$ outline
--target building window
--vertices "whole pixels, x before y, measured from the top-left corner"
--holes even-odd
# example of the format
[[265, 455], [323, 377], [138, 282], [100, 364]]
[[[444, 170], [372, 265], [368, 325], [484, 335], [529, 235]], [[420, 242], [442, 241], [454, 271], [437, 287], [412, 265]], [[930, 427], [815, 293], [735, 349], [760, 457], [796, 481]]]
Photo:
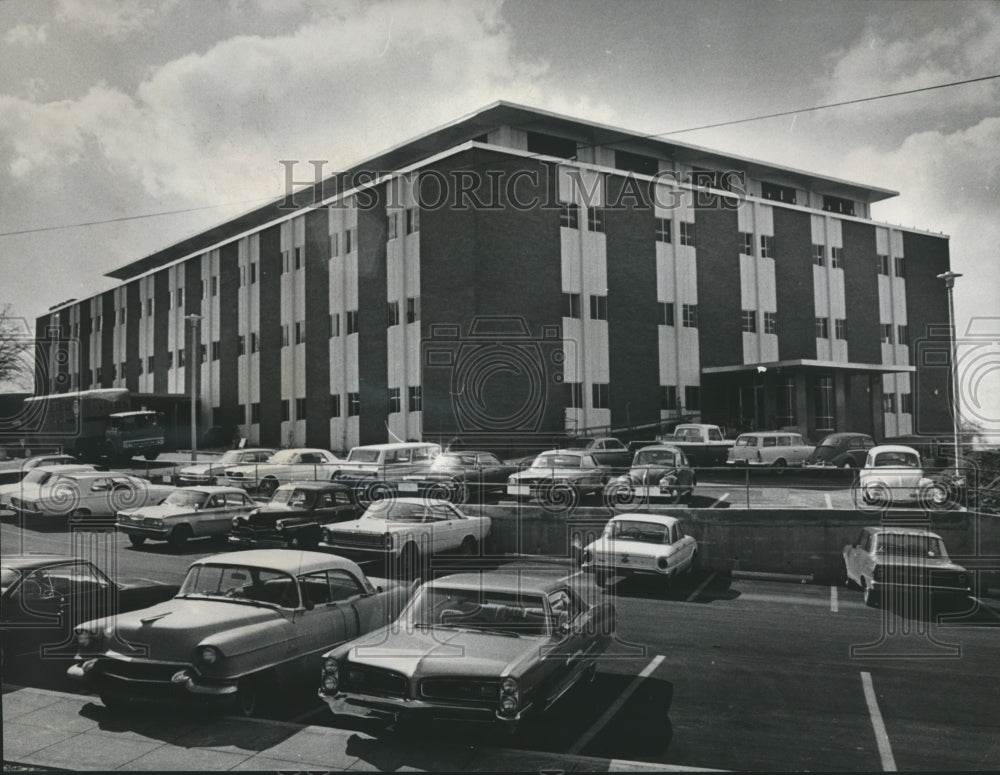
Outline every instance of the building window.
[[251, 285], [257, 282], [257, 262], [251, 262], [249, 266], [250, 282]]
[[121, 307], [119, 314], [119, 323], [123, 325], [126, 321], [126, 307]]
[[330, 235], [330, 258], [337, 257], [339, 254], [339, 233], [335, 233]]
[[795, 189], [791, 187], [783, 186], [763, 181], [762, 180], [761, 185], [762, 198], [790, 204], [795, 204], [796, 200]]
[[200, 342], [199, 347], [199, 359], [200, 363], [207, 363], [208, 359], [208, 348], [206, 344]]
[[597, 409], [605, 409], [609, 408], [609, 387], [608, 383], [594, 383], [592, 386], [592, 408]]
[[183, 307], [184, 297], [184, 288], [176, 288], [176, 294], [177, 306], [179, 310]]
[[259, 352], [259, 336], [257, 332], [250, 332], [250, 352], [255, 353]]
[[745, 255], [750, 256], [755, 256], [754, 245], [754, 237], [753, 233], [747, 232], [740, 232], [739, 236], [741, 244], [740, 252]]
[[883, 393], [883, 412], [888, 413], [896, 413], [896, 397], [895, 393]]
[[776, 312], [770, 311], [763, 312], [764, 334], [770, 334], [777, 335], [777, 329]]
[[420, 211], [418, 207], [413, 207], [405, 209], [406, 219], [406, 233], [409, 235], [419, 231], [419, 221]]
[[[137, 372], [140, 377], [144, 372], [142, 358], [138, 359], [137, 367]], [[74, 380], [76, 379], [75, 374], [73, 378]]]
[[281, 402], [281, 421], [290, 421], [290, 405], [288, 399], [282, 399]]
[[823, 195], [823, 211], [832, 212], [852, 216], [855, 214], [854, 201], [834, 196]]
[[603, 233], [605, 230], [605, 217], [603, 208], [593, 207], [588, 207], [588, 231]]
[[154, 356], [147, 356], [147, 372], [153, 375], [154, 371], [154, 366], [155, 362], [154, 360]]
[[567, 317], [580, 319], [581, 315], [581, 299], [579, 293], [564, 293], [565, 307]]
[[397, 388], [388, 388], [388, 413], [398, 413], [401, 411], [400, 390], [397, 386]]
[[680, 221], [680, 245], [695, 247], [695, 224], [690, 222]]
[[412, 412], [422, 411], [422, 386], [412, 386], [408, 388], [408, 397], [409, 411]]
[[665, 218], [655, 218], [656, 240], [663, 243], [672, 243], [672, 220]]
[[250, 420], [252, 424], [256, 424], [260, 422], [260, 408], [261, 406], [259, 402], [251, 403], [250, 410], [251, 408], [251, 416]]
[[[211, 343], [211, 353], [213, 361], [218, 361], [220, 358], [220, 340], [216, 340]], [[244, 338], [244, 337], [240, 336], [239, 338], [240, 342], [240, 347], [242, 351], [242, 347]], [[241, 350], [239, 354], [243, 354]]]
[[900, 413], [911, 414], [913, 413], [913, 408], [912, 393], [900, 393]]
[[295, 269], [297, 270], [301, 268], [302, 266], [304, 255], [304, 246], [297, 246], [294, 248], [295, 264]]
[[399, 217], [398, 213], [389, 213], [387, 217], [387, 240], [395, 240], [398, 236], [398, 229]]
[[305, 342], [305, 321], [297, 321], [295, 324], [295, 343], [300, 344]]
[[[238, 356], [246, 355], [246, 339], [245, 335], [239, 335], [237, 341], [237, 352]], [[217, 360], [216, 354], [219, 342], [213, 342], [213, 360]]]
[[825, 266], [825, 246], [818, 244], [812, 244], [812, 260], [814, 265], [822, 267]]
[[835, 426], [833, 377], [820, 377], [815, 380], [814, 387], [814, 400], [816, 415], [816, 431], [833, 431]]
[[825, 317], [815, 317], [815, 334], [816, 338], [829, 338], [829, 318]]
[[841, 340], [847, 340], [847, 323], [846, 319], [835, 319], [835, 338]]
[[218, 280], [217, 276], [210, 276], [210, 293], [212, 297], [217, 296], [218, 292]]
[[590, 295], [590, 318], [596, 320], [607, 320], [607, 297], [602, 295]]
[[891, 324], [880, 324], [881, 338], [881, 342], [884, 344], [893, 344], [893, 333]]
[[94, 317], [94, 323], [93, 325], [94, 331], [100, 331], [102, 326], [102, 315], [98, 315]]
[[795, 426], [796, 422], [795, 384], [792, 377], [779, 377], [776, 383], [776, 390], [775, 394], [776, 402], [776, 422], [779, 427]]
[[360, 394], [357, 392], [350, 392], [347, 394], [348, 412], [348, 417], [360, 416]]
[[399, 312], [399, 305], [398, 301], [390, 301], [387, 306], [387, 326], [390, 327], [398, 325], [400, 321]]
[[301, 420], [306, 418], [307, 411], [306, 408], [306, 398], [297, 398], [295, 401], [295, 419]]
[[344, 251], [345, 255], [346, 255], [352, 252], [353, 244], [353, 232], [350, 228], [344, 231]]
[[579, 206], [574, 203], [562, 203], [560, 210], [560, 226], [566, 228], [579, 229]]
[[568, 402], [568, 408], [575, 409], [580, 409], [584, 408], [582, 395], [583, 391], [583, 384], [579, 382], [568, 382], [567, 385], [569, 391]]
[[673, 385], [661, 385], [661, 396], [660, 409], [666, 411], [676, 410], [678, 408], [677, 403], [677, 386]]
[[675, 326], [674, 302], [659, 302], [659, 309], [660, 313], [659, 320], [659, 324], [669, 326]]
[[406, 301], [406, 320], [407, 324], [416, 322], [419, 318], [419, 297], [408, 297]]
[[691, 304], [682, 304], [682, 323], [684, 327], [694, 328], [698, 328], [698, 306]]
[[831, 267], [835, 269], [843, 269], [843, 248], [835, 246], [831, 248]]
[[167, 351], [167, 370], [172, 369], [174, 365], [174, 355], [172, 351]]
[[340, 317], [339, 313], [334, 313], [329, 315], [328, 320], [328, 337], [338, 337], [340, 334]]
[[895, 257], [894, 262], [895, 276], [899, 278], [905, 278], [906, 274], [905, 267], [905, 258], [901, 257]]
[[289, 328], [288, 324], [281, 324], [282, 346], [288, 346], [290, 341], [289, 336]]
[[127, 375], [126, 370], [126, 362], [122, 361], [119, 365], [117, 375], [120, 379], [126, 379]]
[[700, 411], [701, 407], [700, 402], [700, 386], [693, 386], [689, 385], [685, 387], [685, 409], [689, 411]]
[[346, 331], [347, 335], [358, 333], [358, 310], [349, 310], [346, 314]]
[[153, 316], [154, 302], [153, 298], [147, 298], [146, 311], [147, 316]]
[[761, 245], [760, 258], [773, 258], [773, 236], [769, 235], [761, 235], [760, 239]]
[[741, 331], [747, 333], [757, 333], [757, 317], [756, 310], [741, 310]]
[[95, 369], [95, 384], [101, 385], [102, 381], [102, 368], [98, 366]]
[[882, 254], [877, 255], [878, 263], [878, 274], [888, 276], [890, 273], [890, 260], [888, 255]]
[[909, 345], [909, 334], [907, 325], [897, 325], [897, 343], [901, 345]]
[[330, 394], [330, 416], [333, 418], [339, 418], [341, 415], [341, 398], [340, 394]]

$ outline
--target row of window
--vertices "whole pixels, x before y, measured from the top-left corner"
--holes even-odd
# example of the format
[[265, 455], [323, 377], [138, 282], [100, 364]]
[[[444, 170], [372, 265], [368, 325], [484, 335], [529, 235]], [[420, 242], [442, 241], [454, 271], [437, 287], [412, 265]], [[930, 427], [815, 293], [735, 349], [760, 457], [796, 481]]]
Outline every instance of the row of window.
[[407, 208], [401, 213], [397, 212], [389, 213], [387, 217], [387, 240], [397, 239], [400, 235], [400, 223], [402, 215], [403, 226], [406, 235], [410, 235], [419, 231], [419, 208], [418, 207]]
[[[661, 386], [661, 410], [674, 410], [683, 408], [687, 410], [700, 410], [700, 386], [685, 386], [684, 391], [685, 400], [682, 408], [678, 402], [678, 389], [676, 385]], [[609, 383], [592, 383], [590, 408], [597, 409], [610, 409]], [[583, 383], [575, 382], [568, 382], [568, 408], [575, 409], [584, 409], [583, 390]]]
[[[580, 206], [574, 203], [566, 203], [561, 206], [560, 219], [560, 225], [565, 228], [580, 229]], [[587, 207], [587, 230], [599, 233], [605, 233], [605, 208], [593, 207]], [[672, 220], [665, 218], [655, 218], [656, 240], [665, 243], [671, 243], [673, 239]], [[695, 223], [679, 221], [679, 244], [694, 247], [695, 243]]]
[[[419, 297], [408, 297], [405, 301], [405, 321], [407, 324], [417, 322], [420, 314], [419, 301]], [[387, 315], [387, 323], [389, 327], [395, 326], [400, 324], [400, 302], [395, 300], [388, 302]]]
[[[757, 321], [758, 317], [758, 310], [741, 310], [741, 331], [747, 333], [757, 333], [758, 329]], [[763, 333], [768, 334], [777, 334], [776, 312], [772, 311], [763, 311]]]
[[[815, 317], [815, 337], [827, 339], [830, 338], [830, 319], [827, 317]], [[847, 340], [847, 323], [846, 319], [834, 319], [834, 339]]]
[[901, 278], [905, 278], [906, 274], [906, 267], [905, 258], [897, 256], [891, 264], [889, 255], [884, 254], [877, 255], [878, 265], [878, 274], [886, 276], [890, 276], [890, 265], [894, 270], [894, 276]]
[[[345, 397], [340, 394], [330, 394], [330, 418], [340, 418], [345, 405], [347, 417], [359, 416], [361, 407], [359, 392], [348, 392]], [[281, 421], [304, 420], [307, 416], [307, 398], [295, 398], [293, 403], [288, 399], [281, 399]], [[410, 412], [422, 411], [422, 386], [409, 386], [408, 391], [408, 407]], [[388, 396], [389, 413], [401, 412], [400, 388], [390, 388]], [[253, 424], [261, 423], [260, 403], [250, 403], [249, 422]], [[237, 422], [243, 424], [247, 423], [247, 405], [240, 404], [237, 411]], [[213, 424], [221, 424], [221, 407], [213, 407]]]
[[892, 324], [880, 324], [880, 334], [881, 342], [887, 344], [893, 344], [910, 345], [908, 325], [898, 325], [896, 328], [896, 340], [893, 339], [893, 328]]
[[[906, 414], [913, 414], [913, 400], [912, 393], [899, 393], [898, 412]], [[882, 399], [883, 403], [883, 413], [897, 413], [897, 399], [895, 393], [883, 393]]]

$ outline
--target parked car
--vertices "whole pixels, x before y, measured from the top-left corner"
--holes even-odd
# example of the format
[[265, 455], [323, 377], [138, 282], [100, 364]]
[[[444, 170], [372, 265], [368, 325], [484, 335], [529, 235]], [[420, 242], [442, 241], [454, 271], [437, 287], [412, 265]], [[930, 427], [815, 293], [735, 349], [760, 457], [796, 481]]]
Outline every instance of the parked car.
[[684, 453], [692, 466], [711, 467], [722, 465], [726, 460], [727, 454], [734, 442], [725, 438], [721, 428], [717, 425], [701, 423], [682, 423], [675, 427], [672, 434], [659, 436], [657, 440], [659, 444], [664, 444], [679, 447]]
[[217, 478], [224, 475], [226, 468], [250, 464], [265, 462], [278, 451], [270, 448], [246, 448], [229, 450], [216, 459], [206, 462], [193, 464], [181, 467], [174, 476], [174, 483], [178, 486], [207, 485], [214, 485], [218, 484]]
[[79, 520], [116, 515], [119, 511], [159, 503], [178, 488], [172, 486], [155, 484], [139, 477], [113, 472], [91, 471], [74, 471], [56, 474], [40, 486], [36, 485], [11, 498], [11, 508], [25, 518], [67, 518]]
[[603, 492], [604, 485], [610, 476], [610, 470], [598, 464], [590, 453], [573, 450], [553, 450], [539, 454], [529, 468], [511, 475], [508, 479], [507, 494], [519, 499], [532, 498], [558, 504], [574, 503], [583, 495]]
[[366, 502], [390, 496], [394, 491], [391, 481], [398, 480], [409, 474], [426, 468], [441, 452], [440, 444], [424, 442], [397, 442], [391, 443], [359, 446], [352, 448], [347, 457], [332, 480], [354, 486], [359, 492], [359, 498]]
[[614, 437], [597, 437], [593, 438], [581, 437], [576, 437], [563, 440], [559, 445], [563, 449], [568, 449], [584, 451], [588, 452], [598, 464], [611, 470], [620, 472], [626, 470], [632, 462], [633, 454], [620, 440]]
[[962, 566], [950, 560], [941, 536], [927, 530], [901, 527], [868, 526], [863, 528], [855, 542], [843, 548], [846, 578], [861, 588], [865, 605], [876, 606], [884, 602], [888, 595], [898, 596], [922, 590], [933, 596], [964, 600], [971, 593], [969, 572]]
[[62, 454], [46, 454], [23, 458], [18, 458], [0, 461], [0, 486], [19, 482], [34, 468], [40, 466], [69, 465], [80, 465], [81, 461], [73, 456]]
[[540, 578], [497, 572], [452, 575], [424, 583], [416, 592], [397, 623], [325, 653], [319, 695], [335, 714], [373, 716], [389, 721], [414, 717], [491, 722], [511, 730], [551, 708], [577, 682], [595, 677], [598, 661], [614, 638], [615, 612], [612, 601], [590, 607], [564, 579]]
[[186, 700], [214, 704], [217, 709], [233, 709], [243, 715], [252, 715], [299, 682], [314, 681], [325, 650], [384, 625], [399, 614], [409, 591], [402, 585], [368, 577], [353, 561], [326, 554], [282, 549], [235, 552], [206, 557], [192, 564], [176, 597], [151, 607], [110, 618], [96, 618], [75, 627], [78, 655], [68, 674], [94, 689], [108, 708], [121, 709], [138, 702], [161, 703]]
[[361, 561], [380, 560], [387, 566], [397, 565], [406, 577], [418, 575], [423, 556], [456, 550], [466, 555], [478, 555], [483, 542], [489, 533], [491, 522], [489, 517], [466, 515], [448, 501], [420, 498], [394, 498], [372, 502], [359, 520], [324, 525], [320, 549]]
[[246, 492], [238, 488], [213, 486], [185, 488], [174, 490], [162, 503], [117, 512], [117, 530], [126, 534], [134, 547], [142, 546], [147, 540], [165, 541], [175, 550], [184, 546], [189, 539], [202, 537], [227, 538], [233, 519], [240, 515], [249, 513], [257, 506]]
[[395, 488], [401, 494], [445, 499], [460, 505], [470, 500], [481, 503], [487, 493], [504, 492], [508, 477], [519, 470], [516, 465], [504, 464], [494, 453], [477, 450], [462, 450], [442, 453], [436, 456], [430, 464], [415, 470], [395, 482]]
[[581, 567], [585, 572], [593, 574], [596, 585], [605, 586], [613, 576], [645, 575], [662, 578], [668, 586], [679, 573], [692, 571], [696, 567], [698, 547], [695, 539], [684, 533], [679, 520], [674, 516], [646, 513], [624, 513], [614, 517], [607, 523], [601, 537], [584, 548]]
[[280, 484], [296, 481], [329, 480], [343, 462], [341, 459], [328, 450], [305, 448], [292, 448], [277, 451], [263, 463], [255, 463], [243, 464], [226, 468], [223, 475], [217, 478], [220, 485], [241, 487], [246, 490], [253, 490], [269, 498]]
[[13, 483], [0, 485], [0, 509], [9, 509], [11, 498], [28, 491], [34, 492], [37, 487], [42, 485], [53, 476], [60, 473], [70, 473], [80, 471], [91, 471], [96, 470], [95, 465], [81, 464], [72, 465], [63, 463], [58, 465], [42, 465], [36, 466], [29, 470], [22, 480]]
[[[104, 616], [143, 608], [173, 597], [179, 586], [138, 578], [111, 579], [89, 561], [77, 557], [58, 555], [3, 555], [0, 559], [0, 641], [5, 668], [10, 666], [9, 660], [22, 659], [41, 660], [72, 657], [76, 649], [72, 625], [84, 616]], [[12, 674], [8, 672], [5, 678], [9, 680]]]
[[801, 466], [813, 451], [814, 446], [799, 433], [777, 431], [744, 433], [738, 436], [728, 453], [726, 465], [771, 466], [777, 468], [783, 468], [789, 466]]
[[609, 481], [604, 490], [605, 500], [609, 502], [631, 502], [637, 499], [642, 500], [662, 499], [668, 502], [675, 502], [692, 494], [696, 483], [696, 474], [689, 465], [684, 454], [679, 448], [667, 445], [652, 445], [641, 448], [636, 452], [629, 472]]
[[949, 492], [945, 485], [924, 475], [919, 454], [912, 448], [899, 445], [880, 445], [869, 450], [864, 466], [859, 472], [856, 486], [866, 505], [886, 508], [904, 501], [917, 501], [931, 508], [941, 508], [949, 505]]
[[861, 433], [843, 432], [826, 435], [816, 446], [804, 462], [805, 467], [815, 467], [861, 468], [864, 464], [869, 450], [876, 446], [874, 441], [870, 435]]
[[322, 537], [322, 525], [358, 518], [365, 509], [359, 503], [354, 489], [346, 485], [330, 482], [300, 482], [279, 487], [266, 505], [232, 518], [229, 539], [229, 544], [245, 548], [316, 548]]

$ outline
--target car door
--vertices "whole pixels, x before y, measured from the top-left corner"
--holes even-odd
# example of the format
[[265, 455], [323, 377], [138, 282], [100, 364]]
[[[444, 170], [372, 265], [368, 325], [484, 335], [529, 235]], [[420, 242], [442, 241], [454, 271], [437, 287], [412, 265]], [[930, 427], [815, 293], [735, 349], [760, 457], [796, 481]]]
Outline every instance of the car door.
[[303, 594], [303, 610], [296, 613], [296, 621], [302, 645], [300, 651], [304, 657], [305, 671], [318, 670], [320, 658], [324, 650], [357, 637], [359, 633], [357, 614], [349, 604], [345, 605], [346, 595], [344, 590], [342, 570], [328, 569], [300, 576], [300, 588]]
[[427, 519], [432, 550], [435, 554], [441, 552], [458, 548], [469, 525], [462, 515], [457, 512], [447, 503], [431, 504]]
[[495, 488], [500, 488], [506, 483], [507, 477], [507, 470], [496, 456], [488, 453], [484, 453], [477, 456], [477, 467], [480, 481], [484, 487]]
[[561, 588], [547, 594], [547, 600], [555, 630], [551, 648], [542, 650], [549, 675], [544, 679], [543, 709], [549, 707], [570, 688], [581, 670], [585, 667], [593, 645], [590, 641], [594, 627], [593, 612], [568, 588]]
[[866, 551], [865, 546], [868, 536], [868, 532], [863, 529], [855, 540], [853, 544], [845, 548], [845, 568], [847, 577], [856, 583], [859, 581], [862, 563], [862, 554]]

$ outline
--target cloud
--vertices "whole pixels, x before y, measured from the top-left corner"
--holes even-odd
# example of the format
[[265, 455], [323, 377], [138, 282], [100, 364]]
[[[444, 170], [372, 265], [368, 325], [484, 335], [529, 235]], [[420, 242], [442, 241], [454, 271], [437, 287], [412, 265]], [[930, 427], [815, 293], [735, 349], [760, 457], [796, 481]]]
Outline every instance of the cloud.
[[157, 11], [149, 5], [141, 4], [135, 0], [59, 0], [54, 17], [59, 22], [71, 25], [76, 29], [88, 29], [106, 37], [119, 38], [142, 27]]
[[48, 36], [48, 25], [21, 24], [10, 29], [4, 36], [4, 42], [9, 44], [29, 46], [44, 44]]

